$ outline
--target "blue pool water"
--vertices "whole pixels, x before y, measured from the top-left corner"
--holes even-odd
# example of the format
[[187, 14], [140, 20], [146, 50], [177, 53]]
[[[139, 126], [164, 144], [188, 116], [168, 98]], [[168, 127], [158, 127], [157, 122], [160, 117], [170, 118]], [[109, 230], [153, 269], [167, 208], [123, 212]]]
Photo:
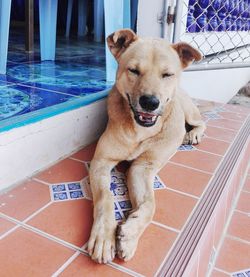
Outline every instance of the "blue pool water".
[[104, 44], [93, 43], [87, 40], [67, 40], [63, 38], [58, 38], [57, 42], [56, 57], [56, 62], [40, 62], [39, 46], [36, 42], [35, 51], [31, 54], [27, 54], [24, 50], [24, 41], [23, 37], [16, 33], [10, 37], [7, 71], [7, 75], [0, 75], [0, 131], [8, 130], [14, 127], [27, 124], [58, 113], [85, 105], [107, 96], [108, 91], [112, 84], [106, 82], [105, 75], [105, 53]]

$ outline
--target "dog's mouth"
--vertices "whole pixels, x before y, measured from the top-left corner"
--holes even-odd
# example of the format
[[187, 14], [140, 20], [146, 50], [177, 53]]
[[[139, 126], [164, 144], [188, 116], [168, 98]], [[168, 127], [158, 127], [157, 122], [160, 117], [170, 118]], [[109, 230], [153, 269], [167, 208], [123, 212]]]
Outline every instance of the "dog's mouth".
[[140, 112], [133, 110], [134, 116], [135, 119], [137, 123], [141, 126], [146, 127], [150, 127], [154, 125], [156, 123], [158, 116], [154, 114], [148, 113]]
[[150, 113], [146, 112], [136, 111], [132, 105], [131, 102], [129, 95], [127, 94], [129, 105], [130, 107], [133, 112], [135, 121], [141, 126], [146, 127], [150, 127], [154, 125], [155, 125], [156, 122], [159, 115], [158, 115], [154, 113]]

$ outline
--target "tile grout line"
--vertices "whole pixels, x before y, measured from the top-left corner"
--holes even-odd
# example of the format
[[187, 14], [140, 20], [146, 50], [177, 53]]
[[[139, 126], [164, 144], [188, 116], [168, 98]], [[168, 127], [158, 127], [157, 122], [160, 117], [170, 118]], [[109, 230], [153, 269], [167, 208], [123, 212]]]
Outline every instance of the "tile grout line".
[[232, 235], [226, 234], [226, 237], [233, 240], [238, 241], [245, 244], [250, 245], [250, 241], [245, 240], [238, 237]]
[[171, 188], [170, 189], [167, 185], [165, 189], [167, 190], [181, 194], [185, 196], [187, 196], [195, 199], [198, 200], [201, 198], [194, 195], [187, 193], [177, 190]]
[[21, 226], [19, 225], [17, 225], [13, 227], [9, 230], [5, 232], [0, 236], [0, 240], [4, 239], [4, 238], [13, 232]]
[[91, 162], [89, 161], [85, 161], [75, 158], [71, 157], [67, 157], [70, 159], [75, 161], [80, 162], [84, 164], [88, 162]]
[[229, 275], [230, 277], [231, 275], [232, 274], [228, 272], [219, 268], [215, 267], [213, 269], [225, 274]]
[[[205, 137], [203, 138], [207, 138], [219, 141], [228, 143], [229, 144], [232, 142], [230, 141], [225, 140], [212, 137], [206, 134], [205, 133]], [[212, 127], [212, 126], [211, 125], [211, 127]], [[206, 132], [206, 131], [205, 130], [205, 132]]]
[[39, 179], [35, 177], [31, 177], [32, 180], [39, 182], [45, 185], [49, 186], [52, 184], [49, 183]]
[[174, 228], [169, 226], [153, 220], [150, 222], [155, 225], [165, 229], [168, 230], [172, 231], [179, 234], [180, 232], [180, 230]]
[[22, 223], [25, 223], [31, 219], [45, 209], [52, 204], [54, 203], [51, 201], [49, 202], [45, 205], [33, 213], [29, 216], [23, 220], [22, 219]]
[[195, 168], [194, 168], [190, 166], [175, 162], [169, 160], [168, 163], [169, 163], [180, 166], [190, 169], [192, 169], [192, 170], [207, 174], [212, 175], [214, 174], [211, 172], [206, 171]]
[[[19, 222], [27, 223], [26, 222], [28, 221], [38, 214], [53, 203], [51, 200], [50, 202], [49, 202], [45, 205], [44, 206], [37, 210], [29, 216], [23, 220]], [[0, 240], [2, 239], [13, 232], [14, 231], [22, 225], [18, 224], [0, 236]], [[8, 221], [10, 221], [9, 219]]]
[[237, 132], [238, 130], [237, 129], [233, 129], [225, 127], [216, 126], [208, 124], [207, 125], [207, 126], [212, 127], [214, 127], [220, 129], [232, 131]]
[[[83, 254], [87, 256], [89, 256], [88, 255], [87, 251], [79, 247], [61, 239], [43, 231], [37, 228], [32, 226], [13, 218], [2, 213], [0, 213], [0, 217], [1, 217], [15, 223], [19, 225], [19, 227], [22, 227], [39, 235], [52, 241], [64, 246], [73, 250], [78, 251]], [[108, 265], [126, 273], [136, 277], [142, 277], [144, 276], [140, 274], [129, 269], [119, 265], [112, 262]]]
[[[36, 79], [37, 81], [36, 77], [35, 79], [33, 79], [27, 82], [27, 81], [19, 83], [16, 83], [16, 86], [26, 87], [35, 89], [39, 91], [45, 91], [52, 92], [56, 94], [64, 95], [73, 97], [74, 98], [78, 98], [82, 97], [82, 96], [71, 94], [70, 94], [63, 92], [55, 90], [47, 89], [48, 88], [43, 88], [35, 86], [29, 85], [28, 82], [33, 81], [34, 81], [34, 83], [38, 84], [40, 83], [36, 83]], [[57, 75], [59, 76], [55, 76], [56, 79], [58, 77], [62, 75]]]
[[240, 191], [248, 194], [250, 194], [250, 191], [243, 189]]
[[41, 236], [58, 243], [71, 249], [80, 251], [81, 252], [85, 251], [83, 250], [77, 246], [74, 245], [61, 239], [54, 236], [41, 230], [37, 228], [22, 222], [16, 219], [6, 215], [2, 213], [0, 213], [0, 217], [7, 219], [10, 221], [14, 222], [14, 223], [19, 225], [19, 226], [24, 228], [37, 234], [41, 235]]
[[223, 157], [223, 155], [219, 154], [204, 150], [196, 148], [196, 152], [197, 151], [209, 154], [221, 157]]
[[249, 217], [250, 215], [250, 213], [245, 212], [237, 209], [235, 209], [234, 212], [237, 212], [241, 214], [245, 215]]
[[240, 119], [241, 118], [237, 119], [228, 118], [224, 117], [220, 114], [222, 117], [221, 119], [224, 119], [229, 120], [235, 122], [242, 122], [242, 118]]
[[80, 254], [80, 252], [78, 251], [76, 251], [63, 265], [59, 267], [59, 268], [56, 272], [51, 275], [51, 277], [55, 277], [59, 276], [59, 274], [63, 272]]

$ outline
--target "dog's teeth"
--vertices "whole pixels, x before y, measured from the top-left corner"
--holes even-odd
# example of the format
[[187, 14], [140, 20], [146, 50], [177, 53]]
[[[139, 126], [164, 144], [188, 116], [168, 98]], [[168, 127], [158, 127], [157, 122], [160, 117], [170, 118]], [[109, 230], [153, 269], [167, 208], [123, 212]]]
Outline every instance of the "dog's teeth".
[[158, 116], [153, 116], [152, 119], [152, 121], [155, 121], [157, 117]]
[[143, 120], [143, 116], [141, 115], [140, 114], [139, 118], [142, 122]]

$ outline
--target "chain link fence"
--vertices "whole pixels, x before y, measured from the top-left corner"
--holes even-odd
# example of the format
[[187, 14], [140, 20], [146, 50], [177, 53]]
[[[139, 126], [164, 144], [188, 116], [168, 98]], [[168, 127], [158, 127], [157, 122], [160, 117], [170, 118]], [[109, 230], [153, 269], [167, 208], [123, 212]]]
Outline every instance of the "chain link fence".
[[174, 34], [174, 41], [184, 41], [189, 43], [200, 50], [204, 57], [203, 61], [198, 64], [194, 64], [192, 70], [204, 68], [210, 69], [218, 68], [239, 67], [250, 66], [250, 0], [177, 0], [176, 16]]

